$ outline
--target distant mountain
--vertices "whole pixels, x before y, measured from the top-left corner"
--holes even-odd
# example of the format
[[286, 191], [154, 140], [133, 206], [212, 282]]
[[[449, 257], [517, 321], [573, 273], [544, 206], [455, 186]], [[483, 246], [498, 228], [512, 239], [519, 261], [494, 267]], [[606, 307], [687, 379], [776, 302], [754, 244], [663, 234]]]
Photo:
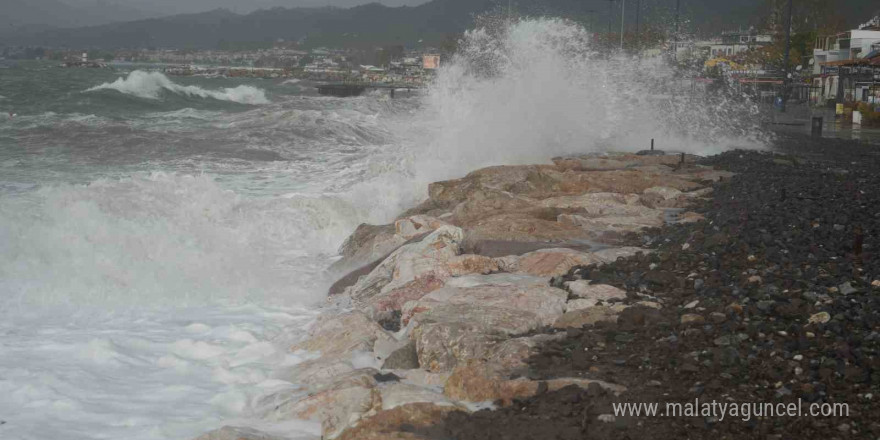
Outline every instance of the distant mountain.
[[84, 3], [75, 5], [58, 0], [3, 0], [0, 15], [0, 31], [49, 28], [68, 28], [106, 24], [111, 22], [126, 21], [145, 18], [155, 15], [105, 0], [94, 0]]
[[[421, 40], [427, 43], [437, 43], [472, 26], [477, 15], [491, 11], [504, 11], [511, 4], [515, 13], [531, 15], [551, 15], [571, 17], [592, 23], [597, 31], [605, 31], [608, 21], [615, 32], [619, 29], [619, 1], [608, 12], [608, 0], [515, 0], [510, 3], [506, 0], [434, 0], [417, 6], [387, 7], [377, 2], [345, 9], [336, 7], [306, 8], [274, 8], [241, 15], [222, 9], [201, 13], [155, 18], [74, 29], [52, 29], [17, 33], [0, 36], [0, 43], [38, 45], [53, 47], [94, 48], [106, 49], [156, 47], [195, 48], [218, 48], [233, 43], [254, 43], [267, 44], [280, 39], [288, 41], [303, 41], [309, 46], [364, 47], [398, 44], [411, 44]], [[681, 17], [684, 28], [716, 32], [756, 23], [761, 17], [756, 15], [766, 0], [716, 1], [682, 0]], [[661, 3], [643, 1], [642, 23], [671, 27], [674, 20], [670, 0]], [[847, 7], [840, 10], [848, 15], [853, 25], [866, 20], [876, 7], [875, 0], [846, 0]], [[634, 1], [627, 3], [627, 21], [631, 27], [634, 20]], [[22, 4], [55, 3], [57, 8], [57, 0], [10, 0]]]

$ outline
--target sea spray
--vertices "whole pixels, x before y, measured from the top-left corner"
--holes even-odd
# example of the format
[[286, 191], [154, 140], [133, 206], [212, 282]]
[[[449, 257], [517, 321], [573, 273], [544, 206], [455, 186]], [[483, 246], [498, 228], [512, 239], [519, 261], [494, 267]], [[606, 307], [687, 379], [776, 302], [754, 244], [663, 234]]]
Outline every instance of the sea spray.
[[446, 62], [425, 96], [422, 110], [413, 127], [419, 168], [415, 173], [425, 182], [457, 176], [482, 166], [536, 162], [545, 162], [555, 155], [613, 150], [634, 151], [645, 148], [653, 137], [658, 140], [659, 148], [708, 154], [734, 147], [761, 147], [765, 136], [754, 118], [757, 106], [746, 98], [725, 93], [704, 97], [676, 92], [682, 74], [669, 67], [662, 57], [642, 59], [633, 56], [601, 54], [592, 48], [591, 35], [578, 25], [562, 19], [538, 18], [498, 24], [501, 28], [482, 28], [467, 32], [461, 40], [458, 52]]
[[115, 90], [121, 93], [148, 99], [159, 99], [163, 91], [192, 97], [209, 98], [220, 100], [253, 105], [269, 103], [264, 91], [252, 86], [243, 85], [232, 88], [227, 88], [219, 90], [206, 90], [197, 86], [185, 86], [175, 83], [162, 73], [137, 70], [132, 72], [125, 78], [119, 78], [111, 83], [106, 83], [90, 88], [85, 92], [92, 92], [102, 90]]

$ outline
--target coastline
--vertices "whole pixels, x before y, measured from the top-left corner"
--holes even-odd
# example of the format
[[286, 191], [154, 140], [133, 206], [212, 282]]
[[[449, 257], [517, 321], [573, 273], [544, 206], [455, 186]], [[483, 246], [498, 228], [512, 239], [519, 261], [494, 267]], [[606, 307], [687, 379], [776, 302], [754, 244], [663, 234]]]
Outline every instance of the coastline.
[[[696, 221], [700, 216], [684, 209], [710, 193], [710, 182], [730, 178], [733, 174], [694, 164], [697, 156], [659, 155], [610, 154], [555, 158], [552, 165], [504, 166], [480, 169], [460, 179], [430, 184], [428, 200], [400, 215], [394, 224], [379, 226], [361, 225], [341, 247], [342, 259], [333, 266], [338, 273], [348, 273], [331, 290], [327, 311], [310, 330], [308, 338], [289, 349], [298, 353], [320, 353], [320, 357], [300, 363], [277, 375], [279, 379], [301, 385], [301, 389], [263, 397], [257, 408], [261, 419], [276, 421], [299, 419], [321, 422], [324, 438], [368, 438], [371, 429], [387, 433], [387, 420], [399, 420], [402, 425], [429, 426], [453, 411], [471, 411], [571, 385], [586, 387], [594, 383], [619, 393], [625, 389], [614, 383], [576, 377], [537, 381], [527, 378], [524, 361], [543, 344], [557, 336], [536, 333], [614, 318], [633, 303], [618, 289], [582, 289], [559, 284], [558, 277], [577, 265], [609, 262], [648, 251], [640, 247], [639, 231], [673, 221]], [[246, 436], [246, 430], [234, 432], [241, 438], [263, 438]], [[199, 438], [216, 438], [220, 430]]]
[[[826, 327], [823, 311], [860, 298], [854, 313], [868, 314], [872, 291], [880, 290], [880, 274], [864, 272], [875, 258], [869, 250], [859, 263], [861, 275], [838, 273], [825, 292], [815, 292], [815, 284], [828, 282], [780, 267], [773, 259], [790, 254], [773, 245], [778, 204], [785, 205], [786, 177], [807, 188], [790, 196], [799, 209], [809, 209], [809, 182], [814, 173], [834, 179], [847, 164], [814, 147], [787, 153], [730, 152], [714, 157], [614, 154], [555, 158], [552, 165], [489, 167], [459, 179], [430, 184], [428, 200], [401, 215], [393, 225], [362, 226], [344, 243], [337, 269], [350, 273], [333, 287], [326, 312], [291, 352], [320, 354], [277, 375], [302, 388], [263, 397], [257, 410], [261, 419], [277, 421], [302, 419], [320, 422], [324, 439], [561, 438], [611, 438], [626, 433], [640, 439], [655, 434], [710, 437], [784, 434], [793, 428], [784, 420], [770, 425], [723, 425], [697, 417], [678, 420], [616, 417], [611, 413], [612, 402], [722, 395], [770, 400], [796, 395], [811, 401], [828, 400], [829, 380], [820, 363], [799, 366], [791, 341], [801, 341], [808, 356], [810, 343], [832, 350], [845, 327]], [[877, 408], [858, 387], [875, 374], [867, 354], [846, 359], [859, 369], [841, 375], [843, 383], [858, 384], [844, 394], [864, 404], [859, 411]], [[245, 429], [227, 427], [198, 438], [270, 439], [275, 437]], [[811, 428], [839, 433], [855, 427], [820, 423]], [[824, 257], [846, 258], [845, 245], [839, 243]], [[730, 202], [748, 188], [747, 202]], [[845, 284], [853, 296], [837, 296]], [[865, 178], [866, 163], [854, 167]], [[876, 321], [864, 321], [876, 335]], [[794, 211], [786, 214], [791, 222], [799, 215]], [[877, 247], [870, 237], [866, 249]]]

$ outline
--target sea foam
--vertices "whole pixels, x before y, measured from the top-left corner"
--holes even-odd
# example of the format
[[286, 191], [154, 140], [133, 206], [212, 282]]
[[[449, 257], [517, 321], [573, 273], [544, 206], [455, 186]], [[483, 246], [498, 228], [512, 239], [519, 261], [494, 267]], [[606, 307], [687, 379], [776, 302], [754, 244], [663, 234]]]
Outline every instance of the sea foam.
[[218, 90], [206, 90], [197, 86], [186, 86], [175, 83], [162, 73], [137, 70], [132, 72], [125, 78], [119, 78], [111, 83], [105, 83], [85, 91], [92, 92], [102, 90], [115, 90], [121, 93], [148, 99], [160, 99], [163, 91], [193, 97], [208, 98], [245, 104], [257, 105], [269, 103], [264, 91], [252, 86], [242, 85], [232, 88], [226, 88]]

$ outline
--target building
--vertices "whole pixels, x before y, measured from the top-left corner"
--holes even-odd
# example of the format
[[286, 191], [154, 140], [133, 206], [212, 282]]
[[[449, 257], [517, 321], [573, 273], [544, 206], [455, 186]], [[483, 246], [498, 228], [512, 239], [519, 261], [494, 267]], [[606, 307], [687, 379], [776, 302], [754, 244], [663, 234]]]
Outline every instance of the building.
[[711, 57], [730, 57], [748, 51], [772, 45], [773, 39], [773, 35], [759, 33], [756, 29], [751, 28], [747, 30], [727, 31], [722, 33], [721, 38], [711, 42], [708, 46]]
[[821, 37], [817, 39], [814, 49], [813, 74], [813, 95], [810, 99], [816, 104], [855, 102], [880, 103], [880, 15], [856, 29], [832, 36]]

